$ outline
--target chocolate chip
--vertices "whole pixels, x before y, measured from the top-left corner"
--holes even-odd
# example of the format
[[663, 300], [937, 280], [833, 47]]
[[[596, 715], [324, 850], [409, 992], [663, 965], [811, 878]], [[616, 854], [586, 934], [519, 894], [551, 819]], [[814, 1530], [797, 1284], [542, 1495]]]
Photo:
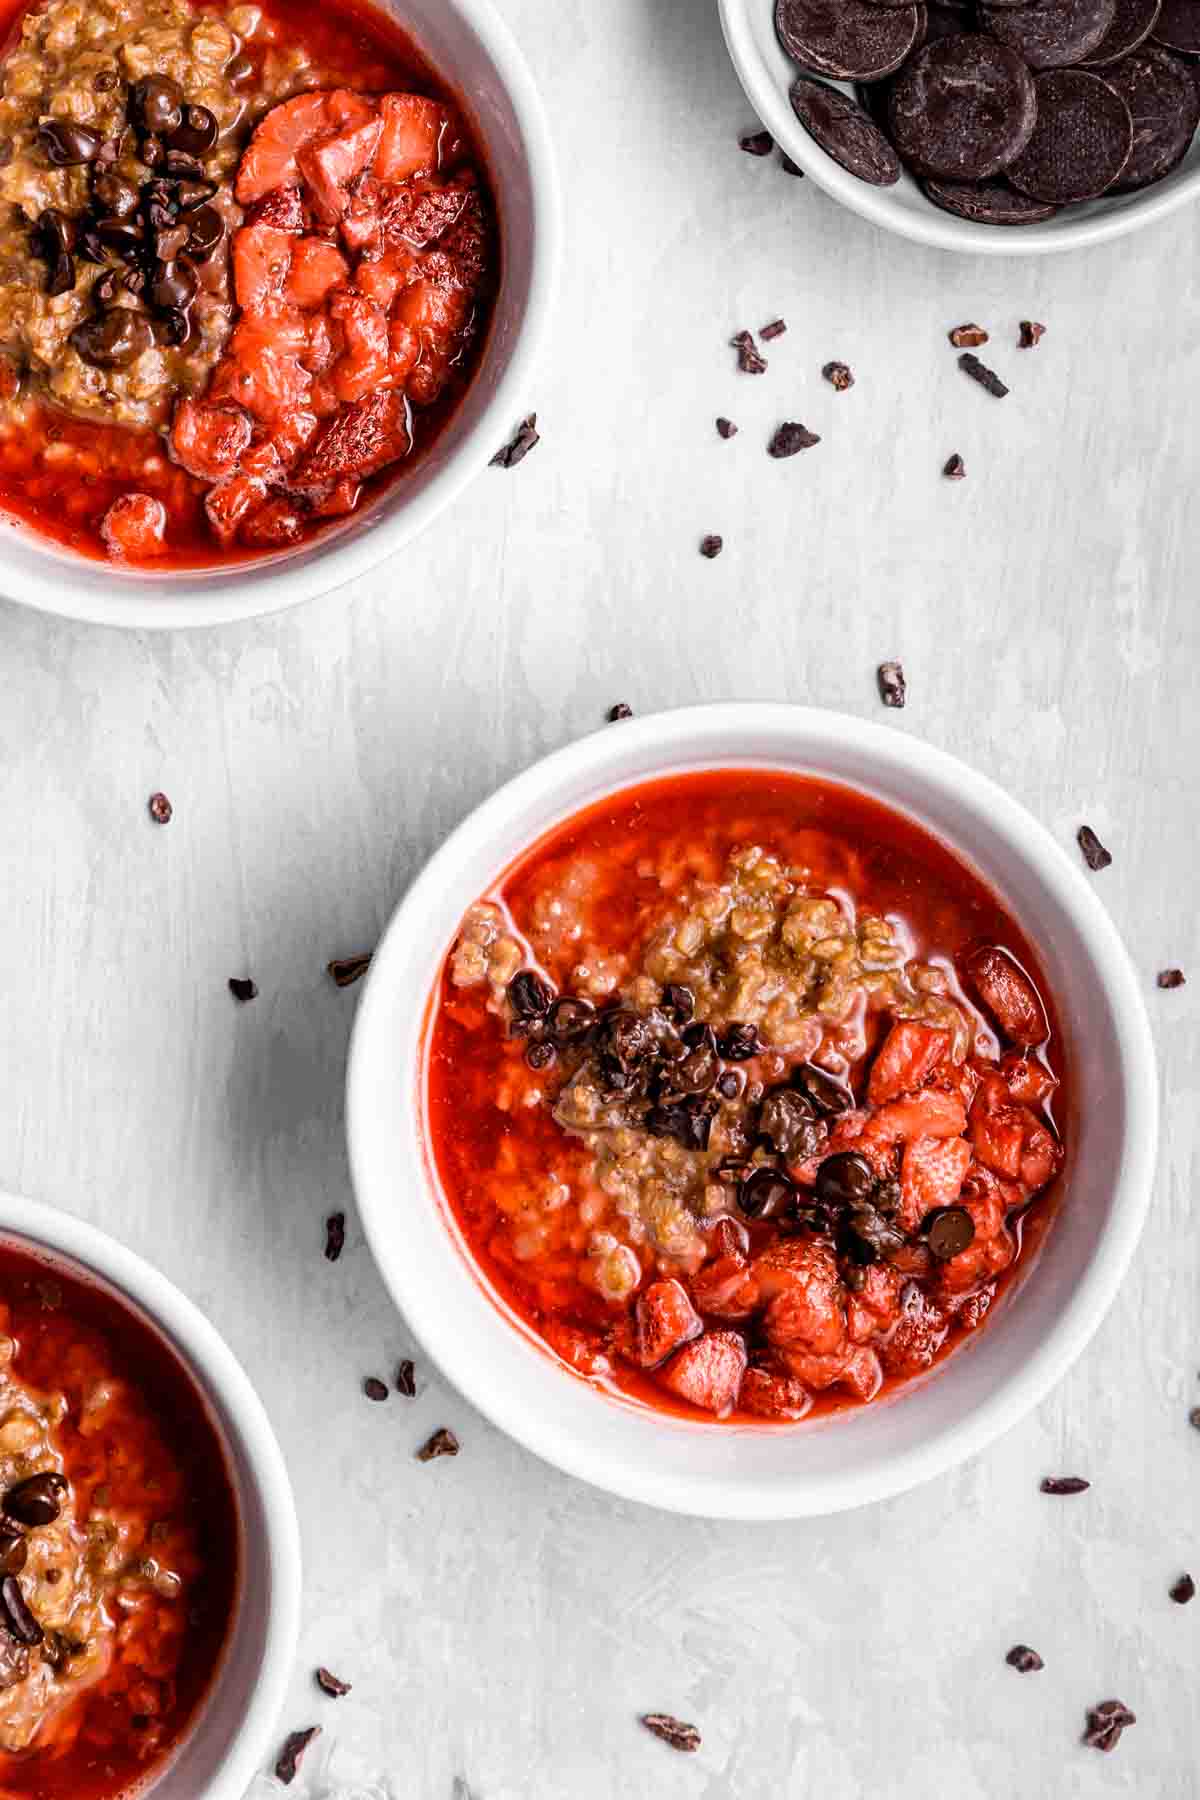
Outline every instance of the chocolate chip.
[[204, 177], [203, 164], [194, 156], [175, 148], [167, 148], [162, 159], [162, 168], [166, 178], [175, 179], [200, 180]]
[[152, 133], [168, 134], [178, 129], [183, 120], [183, 93], [178, 83], [164, 75], [152, 74], [140, 79], [133, 84], [128, 97], [128, 110], [131, 121], [142, 130]]
[[881, 698], [886, 707], [903, 708], [906, 703], [906, 679], [902, 665], [899, 661], [892, 660], [881, 663], [877, 671], [877, 679]]
[[990, 394], [998, 398], [1005, 397], [1010, 391], [995, 373], [970, 352], [964, 352], [958, 359], [959, 367]]
[[85, 320], [69, 333], [69, 343], [82, 360], [102, 369], [123, 369], [132, 365], [153, 344], [149, 323], [141, 314], [127, 307], [115, 307], [110, 310]]
[[285, 1785], [290, 1785], [295, 1778], [306, 1751], [315, 1738], [320, 1735], [321, 1726], [314, 1726], [303, 1730], [292, 1732], [286, 1739], [275, 1765], [275, 1778]]
[[515, 1017], [522, 1020], [531, 1020], [544, 1017], [548, 1012], [555, 998], [554, 991], [542, 977], [532, 970], [522, 970], [509, 982], [506, 992]]
[[315, 1672], [315, 1681], [324, 1694], [331, 1698], [338, 1698], [343, 1697], [352, 1691], [352, 1684], [342, 1681], [334, 1675], [325, 1666], [319, 1666]]
[[54, 167], [77, 166], [93, 162], [102, 143], [101, 135], [85, 126], [64, 120], [55, 119], [41, 122], [38, 127], [38, 144]]
[[977, 348], [987, 343], [989, 335], [985, 329], [975, 323], [967, 323], [956, 327], [949, 332], [949, 341], [957, 348]]
[[608, 722], [618, 722], [633, 717], [633, 710], [627, 703], [615, 703], [609, 710], [606, 716]]
[[344, 1249], [346, 1216], [344, 1212], [339, 1211], [329, 1215], [326, 1221], [326, 1240], [324, 1250], [325, 1259], [335, 1263], [340, 1257]]
[[727, 418], [719, 416], [716, 420], [716, 428], [720, 437], [725, 440], [730, 439], [737, 434], [738, 428], [736, 424]]
[[1196, 1584], [1190, 1574], [1185, 1573], [1179, 1577], [1169, 1590], [1169, 1596], [1172, 1601], [1180, 1605], [1188, 1604], [1194, 1598], [1196, 1591]]
[[803, 1159], [815, 1154], [827, 1134], [827, 1127], [817, 1124], [812, 1105], [804, 1094], [788, 1086], [778, 1086], [769, 1090], [763, 1100], [758, 1119], [758, 1133], [775, 1152], [789, 1162]]
[[746, 1082], [744, 1072], [737, 1069], [725, 1070], [718, 1078], [716, 1082], [716, 1090], [721, 1097], [730, 1101], [739, 1098], [745, 1088]]
[[541, 439], [536, 427], [537, 413], [531, 413], [522, 422], [513, 438], [500, 449], [490, 460], [490, 466], [509, 469], [519, 464]]
[[744, 135], [739, 138], [739, 148], [744, 152], [755, 157], [764, 157], [770, 154], [773, 147], [773, 140], [771, 134], [764, 130]]
[[739, 1208], [748, 1218], [777, 1217], [794, 1211], [798, 1196], [796, 1184], [780, 1170], [767, 1166], [761, 1166], [753, 1169], [740, 1185], [738, 1199]]
[[768, 446], [768, 454], [775, 459], [785, 459], [817, 445], [821, 438], [807, 429], [803, 424], [793, 421], [786, 421], [778, 427]]
[[382, 1402], [387, 1400], [389, 1396], [389, 1389], [386, 1383], [378, 1377], [370, 1376], [363, 1381], [363, 1392], [368, 1399], [374, 1402]]
[[105, 215], [117, 219], [127, 219], [136, 212], [141, 198], [139, 190], [135, 184], [124, 176], [112, 170], [98, 175], [93, 184], [93, 196]]
[[60, 1517], [63, 1499], [68, 1491], [68, 1482], [62, 1474], [54, 1470], [33, 1475], [15, 1486], [6, 1493], [3, 1500], [3, 1510], [8, 1517], [30, 1528], [36, 1529], [54, 1523]]
[[366, 974], [371, 962], [371, 952], [331, 961], [327, 964], [327, 972], [339, 988], [346, 988], [354, 984]]
[[693, 1018], [695, 1007], [695, 997], [691, 989], [681, 984], [669, 983], [663, 987], [661, 998], [662, 1007], [677, 1025], [687, 1024]]
[[695, 1752], [700, 1748], [702, 1740], [699, 1730], [693, 1725], [685, 1723], [670, 1715], [659, 1713], [649, 1713], [641, 1716], [641, 1722], [648, 1731], [677, 1751], [688, 1753]]
[[1104, 80], [1127, 105], [1133, 122], [1133, 141], [1130, 155], [1111, 191], [1117, 193], [1133, 192], [1163, 179], [1185, 157], [1200, 118], [1200, 91], [1194, 82], [1194, 67], [1155, 45], [1147, 45], [1102, 71]]
[[11, 1636], [20, 1644], [31, 1647], [43, 1642], [44, 1632], [30, 1610], [16, 1576], [8, 1573], [0, 1583], [0, 1627], [6, 1627]]
[[585, 998], [574, 996], [561, 996], [552, 1006], [546, 1020], [546, 1030], [559, 1046], [581, 1039], [591, 1030], [596, 1018], [596, 1010], [592, 1002]]
[[793, 1069], [791, 1077], [792, 1084], [807, 1097], [818, 1113], [824, 1116], [833, 1116], [850, 1109], [853, 1104], [852, 1095], [828, 1072], [811, 1063], [803, 1063]]
[[1088, 1710], [1087, 1727], [1083, 1740], [1086, 1745], [1097, 1748], [1107, 1753], [1115, 1749], [1124, 1730], [1137, 1723], [1136, 1715], [1120, 1700], [1108, 1700]]
[[219, 132], [218, 121], [210, 109], [201, 105], [187, 104], [183, 107], [182, 123], [169, 135], [170, 148], [193, 155], [203, 155], [215, 145]]
[[1160, 970], [1156, 978], [1156, 984], [1159, 989], [1170, 990], [1176, 989], [1185, 985], [1186, 979], [1183, 971], [1177, 967]]
[[27, 1541], [21, 1533], [9, 1527], [0, 1527], [0, 1575], [9, 1574], [18, 1574], [25, 1566], [28, 1555]]
[[397, 1370], [395, 1384], [397, 1393], [406, 1398], [414, 1398], [416, 1393], [415, 1376], [415, 1367], [413, 1361], [408, 1358], [399, 1363]]
[[674, 1137], [684, 1148], [699, 1151], [707, 1150], [714, 1116], [717, 1109], [715, 1101], [696, 1096], [680, 1100], [653, 1106], [645, 1117], [646, 1130], [654, 1137]]
[[875, 1193], [878, 1183], [873, 1168], [866, 1158], [856, 1152], [847, 1151], [825, 1158], [818, 1168], [815, 1189], [817, 1200], [823, 1205], [833, 1208], [856, 1206], [870, 1200]]
[[786, 322], [781, 318], [777, 318], [761, 328], [758, 335], [763, 341], [773, 341], [786, 333], [787, 329]]
[[1022, 320], [1019, 324], [1019, 332], [1018, 347], [1023, 349], [1036, 347], [1046, 330], [1044, 325], [1036, 321]]
[[709, 534], [702, 538], [700, 545], [700, 554], [710, 561], [720, 555], [724, 546], [724, 539], [718, 534]]
[[447, 1428], [439, 1428], [416, 1452], [416, 1459], [424, 1463], [446, 1456], [456, 1456], [460, 1449], [459, 1441], [453, 1432]]
[[248, 1003], [257, 997], [259, 991], [255, 982], [250, 978], [228, 978], [228, 989], [235, 999], [242, 1003]]
[[1082, 825], [1077, 832], [1077, 840], [1088, 867], [1093, 871], [1100, 871], [1110, 866], [1113, 860], [1112, 856], [1089, 825]]
[[1087, 1491], [1090, 1487], [1090, 1482], [1083, 1478], [1071, 1476], [1067, 1477], [1044, 1477], [1040, 1484], [1040, 1491], [1045, 1494], [1055, 1496], [1071, 1496]]
[[747, 330], [741, 330], [730, 341], [732, 346], [738, 351], [738, 368], [740, 372], [755, 375], [765, 372], [768, 364], [759, 352], [752, 334]]
[[926, 1236], [931, 1253], [940, 1261], [948, 1261], [968, 1248], [975, 1239], [975, 1226], [970, 1214], [963, 1206], [951, 1206], [932, 1210], [922, 1223], [922, 1230]]
[[557, 1058], [557, 1049], [553, 1042], [546, 1039], [529, 1043], [525, 1053], [525, 1061], [530, 1068], [536, 1071], [541, 1071], [551, 1066]]
[[728, 1024], [719, 1038], [719, 1052], [724, 1061], [739, 1062], [749, 1060], [759, 1054], [762, 1048], [757, 1028], [754, 1024], [733, 1021]]
[[822, 373], [825, 379], [839, 392], [844, 392], [854, 385], [854, 376], [848, 365], [839, 361], [830, 361], [823, 366]]
[[1007, 1664], [1021, 1673], [1036, 1672], [1044, 1669], [1044, 1661], [1036, 1651], [1027, 1645], [1017, 1644], [1007, 1654], [1005, 1660]]

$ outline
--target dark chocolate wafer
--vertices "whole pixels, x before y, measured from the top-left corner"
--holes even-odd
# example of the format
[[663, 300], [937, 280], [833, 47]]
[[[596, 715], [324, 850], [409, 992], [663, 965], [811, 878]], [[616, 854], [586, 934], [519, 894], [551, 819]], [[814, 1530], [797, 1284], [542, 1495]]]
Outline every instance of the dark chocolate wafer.
[[1042, 222], [1054, 216], [1059, 208], [1021, 193], [1000, 176], [989, 181], [977, 183], [964, 183], [930, 180], [924, 183], [924, 190], [928, 198], [941, 209], [973, 222], [1001, 226], [1018, 226]]
[[1021, 57], [1008, 46], [980, 33], [965, 33], [931, 42], [907, 63], [892, 85], [889, 106], [890, 137], [906, 163], [918, 173], [941, 179], [978, 181], [993, 175], [1020, 154], [1033, 132], [1038, 111], [1033, 78]]
[[1171, 49], [1191, 55], [1200, 55], [1200, 0], [1164, 0], [1152, 35], [1155, 41]]
[[1104, 71], [1104, 78], [1127, 104], [1133, 121], [1133, 147], [1121, 175], [1113, 185], [1115, 191], [1131, 193], [1166, 177], [1184, 157], [1200, 120], [1200, 95], [1190, 68], [1161, 47], [1150, 45], [1131, 54], [1118, 64]]
[[1031, 0], [1030, 4], [1014, 8], [995, 8], [989, 3], [980, 7], [980, 21], [993, 36], [1017, 52], [1033, 71], [1069, 66], [1081, 62], [1100, 46], [1115, 21], [1116, 0]]
[[901, 167], [898, 155], [880, 128], [851, 97], [823, 82], [800, 76], [791, 87], [790, 96], [793, 109], [807, 131], [832, 158], [852, 174], [873, 185], [892, 185], [900, 179]]
[[874, 0], [776, 0], [776, 31], [785, 52], [804, 68], [838, 80], [877, 80], [895, 71], [921, 40], [925, 24], [923, 5], [881, 6]]
[[1038, 123], [1028, 145], [1005, 171], [1014, 186], [1036, 199], [1055, 204], [1067, 204], [1099, 197], [1119, 179], [1129, 158], [1133, 142], [1133, 125], [1128, 106], [1112, 85], [1099, 74], [1075, 69], [1046, 71], [1036, 79]]
[[1101, 44], [1081, 62], [1080, 66], [1098, 68], [1117, 61], [1137, 48], [1149, 37], [1157, 22], [1161, 8], [1161, 0], [1116, 0], [1116, 9], [1113, 23]]

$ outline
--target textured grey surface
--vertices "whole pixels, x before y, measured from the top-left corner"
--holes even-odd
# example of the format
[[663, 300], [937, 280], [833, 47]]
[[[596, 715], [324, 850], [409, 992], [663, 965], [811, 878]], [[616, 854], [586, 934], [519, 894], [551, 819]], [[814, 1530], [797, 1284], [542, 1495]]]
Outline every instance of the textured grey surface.
[[[535, 392], [545, 442], [511, 475], [489, 470], [449, 518], [367, 583], [264, 624], [166, 640], [74, 627], [0, 605], [0, 1068], [0, 1182], [91, 1218], [155, 1260], [211, 1314], [259, 1384], [292, 1467], [303, 1522], [309, 1596], [288, 1726], [323, 1721], [344, 1774], [389, 1775], [397, 1795], [444, 1800], [461, 1774], [478, 1800], [955, 1795], [960, 1800], [1197, 1794], [1199, 1609], [1172, 1606], [1167, 1585], [1197, 1563], [1200, 1353], [1196, 1217], [1200, 939], [1195, 906], [1200, 709], [1196, 699], [1196, 214], [1102, 251], [1039, 263], [961, 261], [884, 238], [735, 143], [750, 122], [707, 0], [504, 0], [547, 95], [567, 177], [568, 266], [557, 328]], [[887, 722], [960, 754], [1007, 786], [1066, 843], [1087, 818], [1116, 857], [1097, 882], [1145, 980], [1167, 1097], [1160, 1171], [1149, 1229], [1112, 1316], [1055, 1396], [981, 1460], [901, 1500], [825, 1522], [738, 1529], [660, 1516], [583, 1489], [504, 1441], [423, 1368], [416, 1402], [370, 1406], [358, 1383], [410, 1350], [350, 1214], [348, 1253], [335, 1269], [321, 1259], [323, 1215], [350, 1202], [341, 1129], [343, 1060], [355, 999], [324, 976], [327, 957], [369, 947], [409, 877], [438, 839], [503, 777], [589, 728], [620, 698], [643, 710], [715, 696], [793, 698], [876, 716], [875, 663], [903, 656], [911, 701]], [[945, 330], [972, 317], [994, 332], [985, 352], [1013, 389], [999, 404], [960, 375]], [[1116, 1693], [1142, 1718], [1111, 1759], [1077, 1746], [1086, 1705]], [[727, 338], [782, 314], [790, 324], [761, 379], [737, 375]], [[648, 1707], [697, 1719], [706, 1736], [698, 1757], [676, 1757], [635, 1726]], [[771, 463], [764, 446], [780, 418], [801, 418], [824, 441], [792, 462]], [[442, 1422], [459, 1430], [462, 1456], [422, 1468], [411, 1449]], [[1092, 1493], [1056, 1503], [1037, 1494], [1041, 1474], [1088, 1474]], [[1002, 1664], [1017, 1639], [1042, 1651], [1045, 1673], [1021, 1678]], [[336, 1705], [310, 1686], [318, 1660], [355, 1682]], [[858, 385], [839, 396], [818, 374], [831, 356], [851, 362]], [[162, 786], [177, 809], [165, 831], [147, 821], [144, 798]], [[1170, 962], [1191, 970], [1191, 986], [1158, 994], [1153, 973]], [[1037, 351], [1014, 349], [1021, 316], [1049, 326]], [[224, 982], [249, 971], [261, 998], [239, 1009]], [[727, 539], [714, 564], [695, 550], [708, 530]], [[940, 466], [957, 449], [969, 478], [948, 484]], [[712, 428], [719, 412], [742, 427], [727, 445]]]

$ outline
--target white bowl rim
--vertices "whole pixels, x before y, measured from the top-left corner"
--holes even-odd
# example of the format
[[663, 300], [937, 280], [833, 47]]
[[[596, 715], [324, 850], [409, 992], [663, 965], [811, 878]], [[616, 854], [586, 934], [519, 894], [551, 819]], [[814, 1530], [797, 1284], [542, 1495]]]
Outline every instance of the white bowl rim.
[[[371, 571], [428, 527], [484, 469], [527, 401], [527, 385], [545, 336], [558, 287], [562, 231], [561, 200], [555, 151], [543, 103], [518, 41], [491, 0], [452, 0], [498, 70], [523, 136], [534, 217], [529, 285], [523, 316], [509, 360], [488, 403], [442, 470], [411, 500], [398, 505], [357, 537], [318, 542], [307, 557], [265, 559], [225, 568], [120, 574], [99, 562], [64, 551], [25, 528], [22, 539], [39, 553], [33, 569], [22, 572], [20, 591], [5, 591], [1, 597], [35, 610], [88, 623], [141, 630], [174, 630], [226, 624], [270, 615], [339, 589]], [[103, 585], [76, 585], [71, 577], [76, 569], [111, 579]], [[175, 596], [173, 589], [186, 583], [191, 592]]]
[[762, 79], [749, 34], [748, 15], [751, 7], [774, 9], [774, 0], [717, 0], [726, 47], [747, 97], [778, 144], [824, 191], [870, 223], [927, 246], [963, 253], [997, 256], [1047, 255], [1106, 243], [1164, 219], [1200, 195], [1200, 167], [1189, 171], [1180, 182], [1162, 182], [1126, 198], [1119, 208], [1078, 217], [1067, 224], [1034, 224], [1018, 227], [997, 227], [958, 218], [929, 203], [922, 209], [897, 206], [889, 202], [890, 188], [877, 188], [842, 169], [803, 128], [793, 113], [786, 89], [781, 92], [770, 82]]
[[[819, 1516], [888, 1498], [924, 1482], [980, 1452], [1034, 1408], [1076, 1360], [1106, 1316], [1135, 1250], [1150, 1202], [1158, 1134], [1158, 1075], [1148, 1017], [1136, 974], [1112, 920], [1084, 876], [1047, 829], [999, 785], [950, 754], [914, 737], [852, 715], [778, 702], [724, 701], [669, 709], [602, 728], [540, 759], [494, 792], [460, 823], [420, 871], [398, 904], [374, 953], [354, 1025], [347, 1066], [346, 1115], [350, 1169], [364, 1230], [386, 1286], [424, 1348], [450, 1381], [498, 1428], [556, 1467], [612, 1494], [690, 1516], [765, 1520]], [[1051, 882], [1084, 937], [1127, 1044], [1128, 1161], [1113, 1214], [1067, 1307], [1046, 1337], [972, 1414], [863, 1477], [852, 1472], [814, 1498], [804, 1494], [802, 1474], [782, 1505], [778, 1494], [751, 1493], [737, 1480], [706, 1474], [701, 1506], [693, 1484], [677, 1476], [626, 1466], [615, 1476], [581, 1445], [565, 1446], [521, 1398], [483, 1380], [477, 1361], [460, 1349], [440, 1296], [426, 1295], [406, 1281], [407, 1266], [396, 1222], [394, 1174], [380, 1169], [368, 1150], [370, 1071], [385, 1014], [390, 969], [404, 954], [408, 917], [441, 891], [462, 845], [495, 836], [494, 827], [576, 775], [603, 769], [615, 730], [661, 753], [661, 770], [723, 765], [686, 746], [697, 731], [732, 734], [749, 722], [783, 731], [802, 714], [807, 728], [960, 792], [1020, 836], [1024, 853]], [[610, 784], [615, 793], [655, 778], [649, 773]], [[496, 1319], [506, 1332], [514, 1328], [496, 1305]], [[529, 833], [532, 845], [549, 826], [543, 822]], [[413, 1015], [423, 1021], [426, 993]]]
[[[300, 1533], [293, 1493], [283, 1456], [262, 1403], [236, 1357], [198, 1307], [150, 1263], [95, 1226], [57, 1208], [0, 1189], [0, 1235], [71, 1259], [102, 1276], [140, 1305], [171, 1341], [193, 1378], [209, 1384], [229, 1416], [258, 1486], [267, 1530], [264, 1548], [270, 1569], [270, 1590], [259, 1673], [221, 1771], [195, 1800], [240, 1800], [260, 1767], [271, 1744], [286, 1697], [299, 1636], [303, 1580]], [[209, 1702], [204, 1699], [196, 1722]]]

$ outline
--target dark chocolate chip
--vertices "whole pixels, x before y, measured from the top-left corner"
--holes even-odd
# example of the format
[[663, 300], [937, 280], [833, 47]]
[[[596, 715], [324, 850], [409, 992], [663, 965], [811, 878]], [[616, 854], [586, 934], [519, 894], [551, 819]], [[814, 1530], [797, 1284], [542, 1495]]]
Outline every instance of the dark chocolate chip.
[[414, 1398], [416, 1393], [415, 1374], [415, 1365], [411, 1359], [404, 1359], [399, 1363], [396, 1374], [395, 1385], [397, 1393], [406, 1398]]
[[819, 1115], [830, 1117], [849, 1110], [853, 1104], [853, 1098], [847, 1089], [826, 1071], [811, 1063], [803, 1063], [794, 1068], [791, 1075], [792, 1085], [806, 1095]]
[[948, 334], [951, 344], [957, 348], [976, 348], [988, 343], [989, 335], [985, 329], [974, 323], [965, 323], [952, 329]]
[[44, 1631], [30, 1610], [16, 1575], [7, 1573], [0, 1582], [0, 1625], [6, 1626], [8, 1631], [20, 1644], [31, 1647], [42, 1643]]
[[183, 108], [182, 122], [169, 136], [170, 149], [198, 156], [204, 154], [215, 146], [219, 131], [218, 121], [210, 109], [201, 105], [185, 104]]
[[854, 376], [848, 365], [837, 360], [828, 362], [823, 366], [822, 373], [825, 379], [839, 392], [844, 392], [854, 385]]
[[541, 439], [536, 427], [537, 415], [531, 412], [522, 422], [513, 438], [498, 450], [490, 460], [491, 466], [509, 469], [520, 463]]
[[242, 1003], [248, 1003], [257, 997], [259, 991], [253, 978], [228, 978], [228, 988], [235, 999]]
[[968, 1248], [975, 1238], [975, 1226], [970, 1214], [964, 1206], [951, 1206], [932, 1210], [922, 1222], [922, 1230], [927, 1238], [930, 1251], [938, 1261], [948, 1261]]
[[1176, 989], [1185, 985], [1186, 979], [1183, 971], [1177, 967], [1160, 970], [1156, 978], [1156, 984], [1159, 989], [1170, 990]]
[[618, 722], [633, 717], [633, 709], [626, 703], [621, 702], [613, 705], [606, 715], [608, 722]]
[[1077, 840], [1088, 867], [1093, 871], [1100, 871], [1110, 866], [1113, 860], [1112, 856], [1089, 825], [1082, 825], [1077, 832]]
[[557, 1060], [557, 1050], [555, 1044], [549, 1040], [544, 1038], [529, 1044], [525, 1052], [525, 1061], [530, 1068], [539, 1072], [549, 1067]]
[[773, 140], [771, 134], [763, 129], [755, 133], [745, 134], [739, 138], [739, 148], [744, 152], [755, 157], [764, 157], [770, 154], [773, 147]]
[[573, 996], [562, 996], [554, 1002], [546, 1019], [546, 1028], [550, 1036], [560, 1045], [571, 1043], [586, 1035], [596, 1021], [596, 1010], [592, 1002], [585, 998]]
[[890, 186], [899, 181], [902, 170], [899, 157], [879, 126], [853, 98], [824, 82], [800, 76], [790, 90], [791, 104], [801, 124], [818, 145], [838, 164], [860, 180], [874, 186]]
[[727, 418], [719, 416], [716, 420], [716, 428], [720, 437], [725, 440], [730, 439], [737, 434], [738, 429], [737, 425]]
[[555, 998], [554, 990], [535, 970], [522, 970], [509, 982], [506, 992], [515, 1017], [522, 1020], [530, 1020], [542, 1018], [548, 1013]]
[[865, 1157], [853, 1151], [845, 1151], [825, 1158], [818, 1168], [815, 1189], [817, 1200], [823, 1205], [833, 1208], [858, 1206], [871, 1200], [879, 1183], [874, 1171]]
[[966, 471], [964, 460], [959, 453], [954, 453], [948, 459], [943, 468], [943, 473], [946, 478], [953, 480], [965, 479]]
[[768, 365], [757, 349], [753, 335], [747, 330], [741, 330], [730, 341], [732, 346], [738, 351], [738, 368], [740, 372], [757, 375], [765, 372]]
[[1002, 398], [1010, 391], [995, 373], [970, 352], [965, 352], [958, 357], [958, 366], [993, 397]]
[[1055, 1496], [1071, 1496], [1087, 1491], [1090, 1487], [1090, 1482], [1084, 1478], [1073, 1476], [1043, 1478], [1040, 1484], [1040, 1491], [1045, 1494]]
[[753, 1169], [740, 1185], [738, 1199], [739, 1208], [748, 1218], [777, 1217], [791, 1213], [795, 1208], [799, 1194], [795, 1183], [780, 1170], [764, 1165]]
[[1023, 320], [1019, 322], [1019, 329], [1018, 348], [1035, 348], [1045, 334], [1046, 329], [1045, 325], [1035, 321]]
[[447, 1428], [440, 1428], [416, 1451], [417, 1461], [428, 1462], [444, 1456], [456, 1456], [460, 1449], [459, 1441], [453, 1432]]
[[131, 366], [153, 343], [149, 322], [139, 313], [130, 308], [118, 306], [83, 321], [69, 333], [69, 343], [83, 361], [103, 369], [122, 369]]
[[352, 1691], [352, 1684], [341, 1680], [325, 1667], [320, 1665], [315, 1672], [315, 1681], [324, 1694], [331, 1698], [338, 1698], [343, 1697]]
[[326, 1240], [323, 1254], [327, 1261], [336, 1262], [342, 1254], [345, 1244], [345, 1236], [346, 1214], [340, 1211], [329, 1215], [326, 1221]]
[[152, 74], [140, 79], [133, 84], [128, 97], [128, 112], [132, 123], [140, 129], [152, 133], [168, 134], [178, 129], [183, 119], [183, 93], [178, 83], [164, 75]]
[[760, 1041], [757, 1027], [753, 1024], [731, 1021], [719, 1037], [719, 1053], [725, 1061], [738, 1062], [749, 1060], [759, 1054], [763, 1047]]
[[137, 211], [141, 196], [136, 184], [117, 172], [109, 170], [97, 176], [93, 184], [93, 194], [98, 207], [105, 215], [114, 219], [127, 219]]
[[915, 4], [882, 5], [866, 0], [776, 0], [776, 32], [786, 53], [801, 67], [836, 80], [878, 80], [898, 69], [920, 40], [924, 9]]
[[1200, 55], [1200, 10], [1193, 0], [1164, 0], [1152, 33], [1155, 42], [1188, 56]]
[[1181, 1605], [1188, 1604], [1194, 1598], [1196, 1591], [1196, 1583], [1189, 1573], [1183, 1573], [1169, 1589], [1169, 1596], [1174, 1603]]
[[0, 1575], [17, 1574], [25, 1567], [28, 1554], [27, 1538], [10, 1526], [2, 1526], [0, 1530]]
[[387, 1400], [389, 1396], [389, 1389], [386, 1383], [378, 1377], [371, 1376], [364, 1379], [363, 1384], [363, 1392], [368, 1399], [374, 1402], [382, 1402]]
[[902, 709], [906, 703], [906, 678], [901, 662], [894, 660], [882, 662], [878, 667], [877, 678], [880, 695], [885, 706]]
[[1006, 166], [1005, 173], [1013, 185], [1043, 202], [1060, 205], [1096, 198], [1112, 186], [1124, 172], [1133, 146], [1134, 130], [1129, 107], [1113, 85], [1099, 75], [1072, 67], [1047, 71], [1036, 78], [1037, 124], [1023, 151]]
[[768, 446], [768, 454], [775, 459], [785, 459], [820, 443], [820, 437], [807, 429], [803, 424], [793, 421], [786, 421], [777, 428]]
[[1036, 1651], [1027, 1645], [1017, 1644], [1007, 1654], [1005, 1660], [1007, 1664], [1021, 1673], [1036, 1672], [1044, 1669], [1044, 1661]]
[[701, 1734], [695, 1726], [681, 1721], [673, 1716], [661, 1713], [649, 1713], [641, 1716], [641, 1722], [646, 1729], [675, 1750], [687, 1753], [696, 1752], [701, 1746]]
[[103, 142], [100, 134], [84, 126], [65, 120], [54, 119], [41, 122], [38, 127], [38, 144], [54, 167], [77, 166], [93, 162]]
[[303, 1730], [292, 1732], [286, 1739], [275, 1765], [275, 1777], [284, 1785], [290, 1785], [295, 1778], [306, 1751], [314, 1739], [320, 1735], [321, 1726], [314, 1726]]
[[718, 534], [709, 534], [702, 538], [700, 545], [700, 555], [711, 561], [721, 554], [724, 546], [724, 539]]
[[371, 953], [364, 953], [359, 955], [333, 960], [327, 964], [327, 972], [339, 988], [346, 988], [354, 984], [366, 974], [371, 962]]

